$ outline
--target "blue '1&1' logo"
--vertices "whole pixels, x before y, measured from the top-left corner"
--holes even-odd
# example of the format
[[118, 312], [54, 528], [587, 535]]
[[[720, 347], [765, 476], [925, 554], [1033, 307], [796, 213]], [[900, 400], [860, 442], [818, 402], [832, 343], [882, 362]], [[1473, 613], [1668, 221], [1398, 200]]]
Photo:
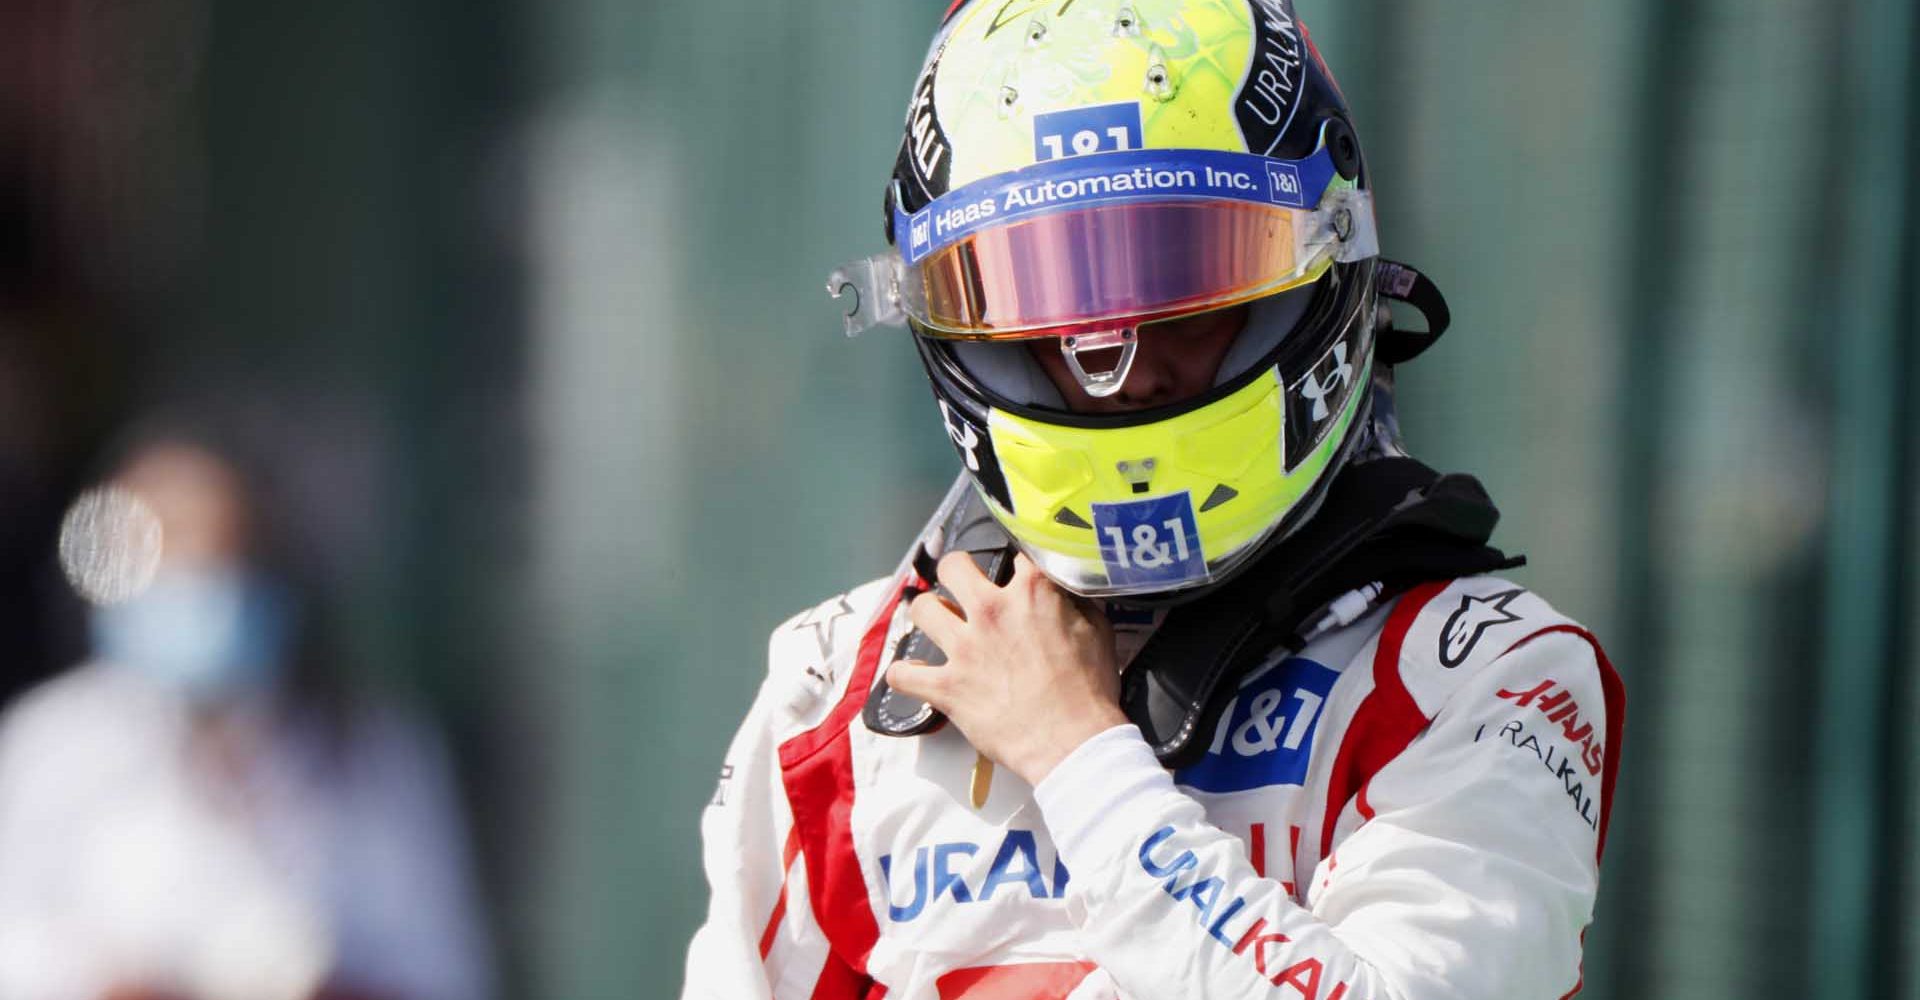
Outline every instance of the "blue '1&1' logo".
[[1290, 163], [1268, 162], [1266, 166], [1269, 183], [1269, 197], [1274, 203], [1298, 208], [1307, 208], [1303, 182], [1298, 168]]
[[1111, 104], [1082, 107], [1036, 115], [1034, 119], [1035, 162], [1043, 162], [1075, 156], [1140, 149], [1142, 145], [1142, 122], [1139, 103], [1135, 100]]
[[1339, 674], [1314, 660], [1296, 656], [1288, 659], [1243, 685], [1221, 716], [1205, 758], [1175, 773], [1176, 783], [1205, 792], [1233, 792], [1278, 785], [1304, 785], [1310, 760], [1313, 739], [1325, 704]]
[[1167, 586], [1200, 581], [1208, 576], [1189, 492], [1183, 491], [1177, 494], [1132, 502], [1092, 504], [1093, 522], [1110, 583], [1124, 586], [1141, 585]]

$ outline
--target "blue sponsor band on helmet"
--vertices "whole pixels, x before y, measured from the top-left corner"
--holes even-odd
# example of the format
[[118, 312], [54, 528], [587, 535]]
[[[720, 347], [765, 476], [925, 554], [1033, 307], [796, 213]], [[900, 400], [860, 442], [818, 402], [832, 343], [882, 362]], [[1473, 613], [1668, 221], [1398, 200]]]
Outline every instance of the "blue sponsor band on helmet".
[[910, 266], [987, 228], [1049, 214], [1101, 205], [1179, 200], [1228, 200], [1302, 210], [1316, 206], [1337, 173], [1329, 152], [1323, 148], [1304, 160], [1284, 160], [1252, 154], [1210, 150], [1130, 150], [1054, 159], [977, 181], [945, 194], [911, 215], [895, 209], [895, 233], [904, 235], [902, 255]]

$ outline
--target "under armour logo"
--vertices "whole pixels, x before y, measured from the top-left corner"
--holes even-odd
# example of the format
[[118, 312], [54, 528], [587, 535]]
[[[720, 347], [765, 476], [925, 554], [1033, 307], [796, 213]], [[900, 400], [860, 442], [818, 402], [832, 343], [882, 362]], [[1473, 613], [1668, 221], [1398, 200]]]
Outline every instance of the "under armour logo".
[[976, 452], [979, 442], [978, 434], [972, 424], [958, 417], [953, 411], [947, 401], [940, 399], [939, 404], [943, 414], [943, 419], [947, 432], [954, 443], [963, 453], [967, 468], [972, 472], [980, 472], [980, 465]]
[[1313, 403], [1311, 418], [1317, 423], [1326, 420], [1331, 414], [1327, 397], [1337, 388], [1343, 390], [1353, 382], [1352, 364], [1347, 360], [1347, 343], [1343, 341], [1334, 345], [1332, 353], [1333, 368], [1323, 382], [1310, 370], [1302, 380], [1301, 394]]

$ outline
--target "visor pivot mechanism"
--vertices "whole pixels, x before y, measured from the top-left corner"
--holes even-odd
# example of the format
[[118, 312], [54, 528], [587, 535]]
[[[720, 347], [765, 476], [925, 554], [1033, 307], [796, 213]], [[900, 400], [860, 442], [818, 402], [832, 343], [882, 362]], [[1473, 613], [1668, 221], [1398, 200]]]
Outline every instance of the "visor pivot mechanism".
[[[1061, 338], [1061, 352], [1070, 370], [1083, 390], [1090, 396], [1097, 398], [1112, 396], [1120, 390], [1133, 362], [1137, 347], [1137, 328], [1128, 327], [1123, 329], [1065, 336]], [[1081, 355], [1117, 349], [1120, 353], [1117, 362], [1106, 371], [1089, 372], [1081, 363]]]
[[843, 301], [843, 324], [847, 337], [854, 337], [876, 325], [904, 326], [906, 322], [901, 283], [901, 261], [896, 251], [889, 251], [849, 262], [834, 270], [827, 279], [826, 288], [832, 297]]

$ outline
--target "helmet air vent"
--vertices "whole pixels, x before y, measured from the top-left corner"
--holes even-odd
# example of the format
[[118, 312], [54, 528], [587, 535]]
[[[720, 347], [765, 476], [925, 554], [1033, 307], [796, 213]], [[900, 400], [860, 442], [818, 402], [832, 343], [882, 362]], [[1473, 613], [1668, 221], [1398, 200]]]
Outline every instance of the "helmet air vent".
[[1170, 100], [1177, 94], [1178, 86], [1169, 68], [1166, 54], [1157, 44], [1150, 48], [1149, 56], [1150, 62], [1145, 75], [1144, 90], [1158, 102], [1165, 102]]
[[1091, 530], [1092, 525], [1070, 508], [1064, 506], [1055, 512], [1053, 519], [1056, 523], [1071, 527]]
[[1117, 11], [1112, 34], [1116, 37], [1137, 37], [1140, 33], [1140, 20], [1132, 5], [1123, 5]]
[[[1133, 363], [1137, 347], [1137, 331], [1134, 327], [1061, 337], [1061, 352], [1070, 370], [1083, 390], [1090, 396], [1101, 398], [1113, 395], [1121, 389]], [[1120, 353], [1112, 367], [1104, 371], [1089, 371], [1082, 363], [1081, 356], [1116, 350]]]
[[1019, 84], [1018, 62], [1016, 61], [1007, 67], [998, 96], [996, 107], [998, 117], [1003, 120], [1013, 117], [1021, 99]]
[[1224, 484], [1218, 484], [1199, 509], [1203, 513], [1212, 510], [1230, 501], [1239, 495], [1237, 491]]

